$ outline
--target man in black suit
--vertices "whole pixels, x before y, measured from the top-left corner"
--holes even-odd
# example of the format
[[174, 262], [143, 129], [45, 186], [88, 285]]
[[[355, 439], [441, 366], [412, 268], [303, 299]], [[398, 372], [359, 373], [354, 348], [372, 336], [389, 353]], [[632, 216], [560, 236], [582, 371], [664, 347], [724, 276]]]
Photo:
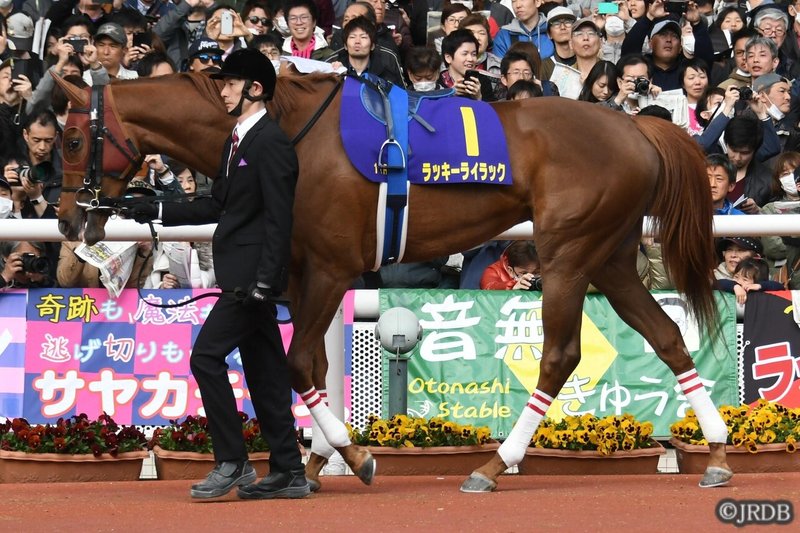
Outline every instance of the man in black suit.
[[[290, 251], [293, 201], [298, 169], [296, 154], [288, 139], [267, 113], [265, 102], [272, 97], [276, 80], [275, 71], [267, 57], [252, 48], [231, 53], [215, 77], [224, 81], [221, 95], [229, 113], [238, 116], [237, 124], [225, 146], [220, 170], [211, 190], [211, 197], [188, 203], [164, 204], [136, 204], [128, 209], [128, 215], [141, 223], [160, 218], [165, 226], [219, 222], [213, 237], [214, 267], [222, 294], [209, 315], [196, 340], [191, 355], [191, 369], [198, 383], [209, 422], [217, 465], [204, 481], [191, 487], [192, 498], [214, 498], [224, 495], [237, 485], [239, 497], [248, 499], [301, 498], [310, 493], [296, 441], [288, 367], [271, 299], [285, 288]], [[256, 473], [249, 463], [233, 391], [228, 381], [225, 357], [237, 346], [240, 352], [245, 375], [261, 430], [270, 447], [270, 474], [255, 485]]]

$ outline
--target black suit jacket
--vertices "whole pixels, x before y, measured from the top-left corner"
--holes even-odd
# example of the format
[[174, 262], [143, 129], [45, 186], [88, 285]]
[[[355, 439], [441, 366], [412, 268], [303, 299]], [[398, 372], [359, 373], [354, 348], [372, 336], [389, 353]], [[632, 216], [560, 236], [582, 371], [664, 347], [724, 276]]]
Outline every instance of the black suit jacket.
[[228, 169], [228, 157], [231, 147], [231, 137], [226, 142], [218, 175], [212, 186], [211, 197], [185, 203], [165, 204], [162, 213], [162, 220], [165, 226], [218, 223], [213, 239], [214, 268], [219, 286], [222, 290], [247, 289], [251, 283], [258, 281], [276, 288], [285, 288], [288, 276], [294, 195], [298, 172], [298, 164], [295, 152], [289, 140], [275, 122], [268, 116], [264, 116], [251, 129], [241, 141]]

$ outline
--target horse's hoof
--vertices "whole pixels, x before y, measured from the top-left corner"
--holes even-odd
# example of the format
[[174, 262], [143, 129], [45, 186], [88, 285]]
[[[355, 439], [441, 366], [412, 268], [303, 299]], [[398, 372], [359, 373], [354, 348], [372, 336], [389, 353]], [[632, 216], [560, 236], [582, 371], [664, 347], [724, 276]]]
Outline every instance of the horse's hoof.
[[370, 452], [366, 452], [367, 456], [358, 471], [355, 473], [360, 480], [366, 485], [370, 485], [373, 479], [376, 472], [376, 461]]
[[719, 467], [709, 466], [706, 470], [702, 479], [699, 484], [699, 487], [706, 488], [718, 487], [727, 485], [730, 480], [733, 476], [733, 471]]
[[486, 493], [494, 491], [498, 484], [479, 472], [473, 472], [462, 484], [459, 491], [466, 493]]
[[321, 483], [317, 480], [307, 478], [307, 480], [311, 493], [315, 493], [319, 491], [321, 487]]

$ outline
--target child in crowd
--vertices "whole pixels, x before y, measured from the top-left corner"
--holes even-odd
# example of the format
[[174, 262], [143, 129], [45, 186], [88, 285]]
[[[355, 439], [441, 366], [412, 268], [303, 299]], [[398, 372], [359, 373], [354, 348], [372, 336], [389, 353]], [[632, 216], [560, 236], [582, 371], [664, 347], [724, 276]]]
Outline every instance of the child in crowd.
[[769, 268], [767, 262], [763, 259], [759, 257], [754, 257], [741, 260], [736, 267], [734, 273], [732, 280], [723, 279], [717, 280], [717, 287], [726, 292], [733, 292], [736, 296], [736, 300], [738, 304], [745, 304], [747, 297], [747, 293], [753, 291], [777, 291], [784, 290], [783, 285], [778, 282], [769, 280]]

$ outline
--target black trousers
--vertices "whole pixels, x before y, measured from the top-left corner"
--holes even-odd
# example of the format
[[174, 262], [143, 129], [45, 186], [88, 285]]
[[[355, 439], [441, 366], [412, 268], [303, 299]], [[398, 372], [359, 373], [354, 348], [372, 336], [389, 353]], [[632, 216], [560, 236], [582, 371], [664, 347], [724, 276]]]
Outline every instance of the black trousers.
[[192, 372], [198, 384], [210, 429], [216, 461], [240, 461], [247, 458], [242, 426], [232, 388], [228, 380], [225, 358], [235, 347], [239, 348], [245, 376], [261, 431], [270, 447], [270, 467], [272, 472], [284, 472], [303, 468], [296, 439], [295, 422], [291, 409], [292, 399], [288, 367], [275, 315], [275, 307], [271, 304], [245, 306], [232, 295], [223, 294], [212, 309], [195, 342], [190, 360]]

